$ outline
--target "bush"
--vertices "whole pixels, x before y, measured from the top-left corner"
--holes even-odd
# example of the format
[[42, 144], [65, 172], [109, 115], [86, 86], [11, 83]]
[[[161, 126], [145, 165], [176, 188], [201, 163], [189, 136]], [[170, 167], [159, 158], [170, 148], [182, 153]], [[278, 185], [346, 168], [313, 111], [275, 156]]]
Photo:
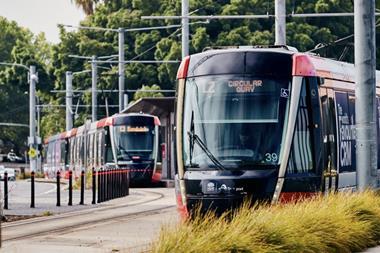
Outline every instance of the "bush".
[[234, 213], [218, 217], [211, 213], [204, 215], [196, 215], [194, 219], [187, 221], [174, 227], [167, 226], [162, 228], [158, 239], [152, 244], [151, 251], [156, 253], [163, 252], [267, 252], [275, 253], [306, 252], [350, 252], [361, 251], [366, 248], [377, 244], [380, 239], [380, 196], [373, 192], [368, 192], [351, 194], [345, 193], [334, 194], [328, 197], [318, 197], [301, 202], [295, 203], [275, 205], [266, 205], [250, 207], [246, 204]]
[[[16, 178], [20, 180], [23, 179], [29, 179], [31, 176], [31, 172], [30, 171], [26, 172], [24, 174], [20, 173], [19, 173]], [[43, 178], [45, 177], [43, 173], [41, 172], [35, 172], [35, 178]]]
[[[92, 187], [92, 172], [91, 170], [87, 170], [85, 173], [85, 189], [91, 189]], [[80, 176], [74, 181], [73, 185], [73, 189], [75, 190], [79, 190], [81, 186], [81, 178]]]

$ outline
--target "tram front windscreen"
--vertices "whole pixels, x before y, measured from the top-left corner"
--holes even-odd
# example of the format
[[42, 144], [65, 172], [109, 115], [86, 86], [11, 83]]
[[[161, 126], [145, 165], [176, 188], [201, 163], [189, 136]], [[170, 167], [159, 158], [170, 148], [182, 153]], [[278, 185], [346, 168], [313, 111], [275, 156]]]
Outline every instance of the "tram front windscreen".
[[137, 159], [146, 160], [153, 160], [154, 131], [154, 126], [147, 126], [125, 125], [119, 126], [114, 126], [114, 136], [118, 161], [128, 161]]
[[229, 169], [264, 169], [274, 165], [278, 165], [284, 128], [286, 109], [290, 95], [290, 79], [278, 79], [271, 77], [261, 77], [245, 75], [214, 75], [188, 78], [186, 82], [184, 108], [183, 131], [183, 153], [186, 170]]

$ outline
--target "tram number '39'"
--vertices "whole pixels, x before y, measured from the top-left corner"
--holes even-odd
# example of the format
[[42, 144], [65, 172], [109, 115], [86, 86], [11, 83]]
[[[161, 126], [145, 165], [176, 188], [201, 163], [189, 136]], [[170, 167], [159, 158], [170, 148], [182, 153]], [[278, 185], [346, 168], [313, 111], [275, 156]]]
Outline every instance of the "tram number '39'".
[[275, 153], [266, 153], [265, 156], [265, 161], [268, 162], [277, 162], [278, 158], [277, 154]]

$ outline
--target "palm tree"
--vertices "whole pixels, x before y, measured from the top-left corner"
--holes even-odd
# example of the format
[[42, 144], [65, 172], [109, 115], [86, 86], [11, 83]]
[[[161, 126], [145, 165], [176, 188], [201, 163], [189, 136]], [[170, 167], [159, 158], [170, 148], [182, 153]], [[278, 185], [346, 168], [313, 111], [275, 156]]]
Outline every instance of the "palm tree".
[[71, 0], [72, 4], [74, 2], [76, 6], [82, 8], [86, 15], [90, 15], [93, 14], [95, 4], [99, 1], [96, 0]]

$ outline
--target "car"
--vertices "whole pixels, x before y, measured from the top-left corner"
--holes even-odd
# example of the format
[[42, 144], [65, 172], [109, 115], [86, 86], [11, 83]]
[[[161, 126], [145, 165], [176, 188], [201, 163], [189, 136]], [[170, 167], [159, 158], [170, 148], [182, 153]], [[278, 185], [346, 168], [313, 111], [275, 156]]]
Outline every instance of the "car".
[[0, 166], [0, 180], [4, 180], [4, 175], [6, 171], [8, 175], [8, 180], [11, 181], [15, 181], [16, 179], [16, 173], [15, 169], [9, 168], [5, 168], [4, 166]]
[[23, 162], [23, 158], [22, 158], [18, 156], [14, 153], [13, 152], [9, 152], [7, 155], [7, 157], [8, 161], [13, 162]]

